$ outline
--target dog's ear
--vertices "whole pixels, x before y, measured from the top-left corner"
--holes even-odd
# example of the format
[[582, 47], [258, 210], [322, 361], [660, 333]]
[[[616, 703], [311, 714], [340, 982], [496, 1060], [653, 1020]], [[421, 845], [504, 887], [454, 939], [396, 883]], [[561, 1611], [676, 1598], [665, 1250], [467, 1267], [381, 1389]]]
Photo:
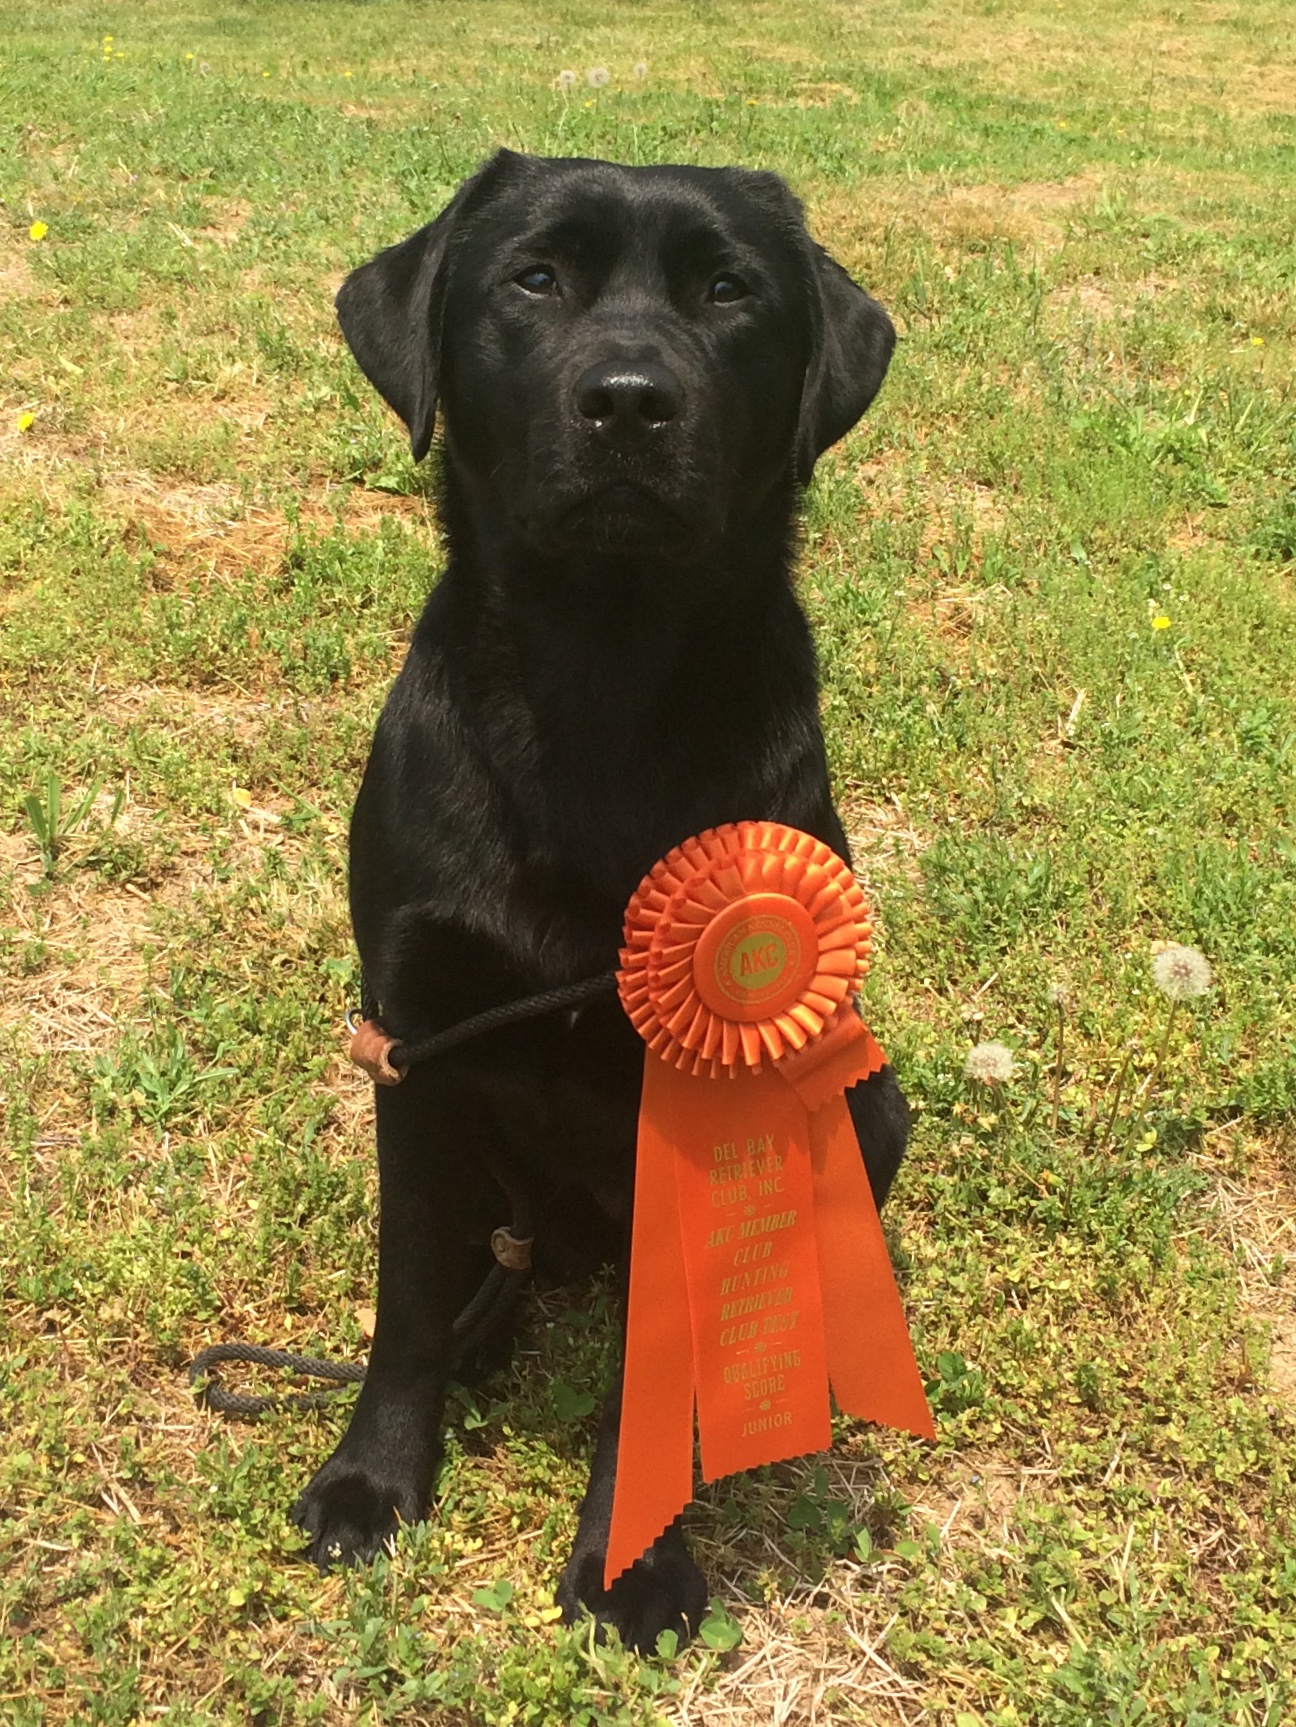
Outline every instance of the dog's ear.
[[854, 426], [873, 400], [886, 373], [895, 343], [895, 331], [888, 314], [820, 247], [811, 241], [812, 266], [814, 277], [812, 313], [814, 341], [802, 398], [797, 447], [798, 476], [802, 484], [808, 484], [819, 456]]
[[502, 150], [462, 186], [437, 218], [401, 243], [388, 248], [346, 277], [336, 297], [336, 311], [345, 338], [363, 373], [408, 427], [414, 460], [421, 460], [429, 450], [435, 421], [440, 350], [440, 311], [448, 258], [455, 232], [469, 204], [518, 157]]
[[439, 348], [439, 301], [444, 262], [453, 225], [456, 199], [440, 216], [406, 240], [383, 251], [347, 276], [336, 297], [336, 310], [344, 336], [362, 372], [408, 427], [414, 460], [421, 460], [430, 446], [435, 418]]

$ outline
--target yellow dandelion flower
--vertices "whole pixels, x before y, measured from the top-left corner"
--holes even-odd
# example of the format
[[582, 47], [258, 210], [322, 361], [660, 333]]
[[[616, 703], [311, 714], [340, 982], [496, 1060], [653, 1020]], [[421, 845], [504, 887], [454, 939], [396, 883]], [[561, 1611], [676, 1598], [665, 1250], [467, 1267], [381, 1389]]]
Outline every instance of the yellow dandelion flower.
[[1171, 626], [1171, 619], [1162, 612], [1152, 617], [1150, 621], [1152, 629], [1158, 631], [1163, 631]]
[[44, 238], [49, 232], [48, 226], [44, 221], [38, 220], [32, 223], [29, 228], [29, 238], [33, 241], [38, 242]]
[[1253, 336], [1251, 339], [1251, 345], [1258, 347], [1265, 345], [1265, 338], [1258, 336]]
[[195, 57], [192, 52], [187, 52], [184, 57], [188, 61], [192, 61]]
[[35, 421], [35, 414], [30, 411], [23, 411], [17, 417], [17, 428], [20, 433], [24, 433], [30, 430]]

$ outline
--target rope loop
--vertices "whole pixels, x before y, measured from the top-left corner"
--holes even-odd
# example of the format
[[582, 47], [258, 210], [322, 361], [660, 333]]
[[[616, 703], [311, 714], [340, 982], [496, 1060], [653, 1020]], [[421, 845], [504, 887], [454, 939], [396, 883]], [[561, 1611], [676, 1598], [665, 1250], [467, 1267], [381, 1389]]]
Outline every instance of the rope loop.
[[[206, 1375], [207, 1383], [198, 1390], [199, 1399], [217, 1413], [254, 1417], [274, 1408], [316, 1409], [326, 1407], [334, 1395], [347, 1384], [359, 1383], [365, 1377], [365, 1369], [357, 1364], [312, 1357], [241, 1342], [231, 1342], [207, 1347], [189, 1364], [188, 1375], [191, 1385], [196, 1385]], [[213, 1370], [219, 1363], [235, 1361], [290, 1371], [303, 1376], [334, 1381], [333, 1390], [285, 1396], [250, 1396], [233, 1393], [223, 1387]]]

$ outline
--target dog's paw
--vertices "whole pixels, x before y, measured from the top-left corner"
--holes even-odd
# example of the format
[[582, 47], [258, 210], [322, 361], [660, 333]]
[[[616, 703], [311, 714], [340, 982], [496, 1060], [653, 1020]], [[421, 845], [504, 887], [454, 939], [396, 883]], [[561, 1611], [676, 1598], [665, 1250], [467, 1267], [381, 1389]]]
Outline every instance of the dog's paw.
[[603, 1553], [574, 1553], [564, 1572], [555, 1596], [566, 1624], [574, 1623], [585, 1611], [593, 1615], [600, 1631], [614, 1626], [625, 1646], [647, 1654], [655, 1650], [661, 1632], [671, 1630], [683, 1645], [697, 1630], [708, 1604], [706, 1579], [690, 1556], [679, 1533], [670, 1530], [638, 1562], [614, 1581], [609, 1591], [602, 1587]]
[[382, 1481], [335, 1455], [317, 1473], [289, 1511], [290, 1519], [311, 1538], [305, 1555], [322, 1570], [367, 1562], [394, 1537], [401, 1525], [419, 1520], [426, 1511], [426, 1497], [404, 1484]]

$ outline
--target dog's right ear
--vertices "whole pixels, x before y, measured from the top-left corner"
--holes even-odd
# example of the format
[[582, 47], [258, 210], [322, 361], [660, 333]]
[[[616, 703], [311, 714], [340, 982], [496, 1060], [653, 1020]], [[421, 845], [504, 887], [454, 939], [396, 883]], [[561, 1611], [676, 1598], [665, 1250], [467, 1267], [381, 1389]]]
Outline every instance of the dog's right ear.
[[402, 243], [386, 249], [345, 278], [336, 298], [337, 313], [344, 336], [362, 372], [408, 427], [414, 460], [421, 460], [430, 446], [435, 418], [438, 360], [439, 288], [451, 224], [446, 220], [454, 206]]
[[408, 428], [414, 460], [422, 460], [430, 447], [435, 420], [440, 352], [440, 314], [448, 257], [455, 232], [468, 203], [516, 157], [502, 150], [464, 184], [436, 219], [402, 242], [386, 249], [346, 277], [336, 297], [336, 311], [345, 338], [361, 370]]

